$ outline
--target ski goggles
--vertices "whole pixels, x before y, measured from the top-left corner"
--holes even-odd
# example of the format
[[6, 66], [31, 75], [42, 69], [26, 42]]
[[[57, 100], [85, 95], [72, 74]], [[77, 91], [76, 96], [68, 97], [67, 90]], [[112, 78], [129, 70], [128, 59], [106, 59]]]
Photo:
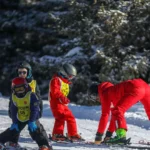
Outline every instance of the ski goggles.
[[19, 75], [24, 74], [24, 75], [27, 74], [27, 71], [18, 71], [18, 73]]
[[21, 93], [25, 91], [25, 87], [23, 86], [17, 86], [19, 87], [14, 87], [14, 92], [17, 93]]
[[71, 80], [74, 78], [76, 77], [73, 75], [66, 76], [61, 73], [59, 73], [60, 76], [66, 79]]

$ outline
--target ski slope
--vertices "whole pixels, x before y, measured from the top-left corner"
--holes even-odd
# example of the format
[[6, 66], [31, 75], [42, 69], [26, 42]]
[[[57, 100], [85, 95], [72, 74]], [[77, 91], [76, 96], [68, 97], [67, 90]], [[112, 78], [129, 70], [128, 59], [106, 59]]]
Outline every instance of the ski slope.
[[[99, 119], [101, 112], [101, 107], [99, 106], [90, 106], [92, 107], [86, 106], [81, 106], [73, 104], [70, 104], [69, 107], [72, 111], [76, 118], [79, 133], [81, 133], [83, 138], [84, 138], [88, 141], [93, 141], [95, 137], [95, 134], [97, 130]], [[128, 129], [127, 136], [133, 138], [130, 140], [134, 143], [138, 142], [139, 140], [143, 140], [150, 141], [150, 122], [147, 117], [144, 110], [143, 106], [139, 103], [138, 103], [128, 110], [125, 115], [127, 120], [128, 125]], [[104, 147], [99, 148], [98, 146], [90, 145], [65, 144], [52, 143], [54, 150], [97, 150], [102, 149], [100, 150], [116, 149], [120, 150], [124, 148]], [[9, 102], [8, 98], [2, 97], [0, 97], [0, 104], [1, 102], [0, 109], [0, 132], [2, 132], [11, 125], [11, 120], [8, 116], [8, 102]], [[43, 116], [40, 120], [47, 132], [47, 134], [51, 134], [53, 129], [54, 119], [50, 110], [49, 103], [48, 101], [44, 101], [44, 111]], [[26, 127], [21, 133], [21, 135], [19, 141], [20, 145], [30, 147], [38, 150], [36, 143], [31, 139], [26, 126]], [[65, 129], [64, 133], [67, 133], [66, 128]]]

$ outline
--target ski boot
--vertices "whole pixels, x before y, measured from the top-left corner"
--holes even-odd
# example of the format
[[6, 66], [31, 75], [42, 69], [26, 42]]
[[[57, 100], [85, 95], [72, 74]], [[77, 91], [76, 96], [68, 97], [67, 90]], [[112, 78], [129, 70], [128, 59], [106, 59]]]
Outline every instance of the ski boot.
[[117, 129], [116, 134], [118, 135], [113, 138], [109, 138], [111, 139], [104, 141], [105, 144], [114, 144], [125, 145], [129, 144], [129, 140], [130, 139], [126, 140], [126, 130], [124, 129]]
[[52, 146], [48, 147], [45, 145], [42, 146], [38, 149], [41, 150], [53, 150]]
[[57, 141], [55, 142], [60, 141], [68, 141], [68, 138], [62, 134], [55, 134], [51, 137], [50, 135], [49, 139], [53, 141]]
[[103, 134], [102, 134], [98, 132], [97, 131], [94, 144], [98, 145], [102, 143], [102, 138]]
[[76, 135], [70, 136], [68, 136], [68, 139], [72, 142], [81, 142], [86, 140], [82, 138], [81, 135], [77, 134]]
[[22, 147], [17, 143], [15, 143], [10, 141], [5, 143], [6, 148], [12, 149], [13, 150], [17, 150], [18, 148], [18, 150]]
[[113, 137], [115, 138], [111, 138], [111, 139], [104, 142], [105, 143], [109, 145], [109, 144], [113, 144], [126, 145], [127, 143], [126, 137], [120, 138], [117, 136]]
[[113, 132], [108, 131], [107, 130], [106, 135], [103, 141], [103, 142], [107, 142], [105, 141], [110, 140], [113, 134]]

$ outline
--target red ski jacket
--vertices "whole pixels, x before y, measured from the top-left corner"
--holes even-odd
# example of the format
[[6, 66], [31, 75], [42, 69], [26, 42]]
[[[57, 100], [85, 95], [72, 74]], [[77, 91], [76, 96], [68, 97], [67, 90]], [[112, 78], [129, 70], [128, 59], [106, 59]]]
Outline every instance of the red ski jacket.
[[68, 80], [56, 75], [54, 75], [50, 82], [49, 89], [49, 97], [50, 105], [53, 115], [55, 119], [55, 121], [53, 131], [53, 135], [56, 134], [63, 134], [65, 125], [65, 121], [67, 125], [68, 136], [72, 136], [77, 135], [77, 127], [75, 118], [73, 114], [70, 109], [69, 109], [67, 105], [70, 101], [67, 97], [69, 93], [69, 84], [71, 84], [70, 80], [69, 82]]
[[[106, 128], [110, 113], [111, 113], [112, 110], [112, 116], [113, 114], [116, 118], [116, 119], [120, 120], [120, 123], [118, 128], [127, 128], [126, 126], [126, 122], [124, 118], [124, 114], [131, 106], [135, 104], [139, 101], [143, 104], [147, 115], [150, 121], [150, 86], [145, 82], [141, 79], [135, 79], [131, 80], [128, 80], [115, 85], [109, 82], [104, 82], [98, 85], [98, 91], [100, 99], [101, 104], [102, 112], [99, 123], [98, 129], [97, 133], [98, 132], [103, 134]], [[110, 129], [108, 130], [112, 132], [115, 131], [115, 126], [112, 120], [111, 121], [109, 128]]]
[[61, 109], [62, 106], [63, 108], [63, 105], [67, 105], [70, 101], [67, 97], [69, 93], [69, 84], [71, 84], [71, 82], [70, 82], [66, 79], [60, 77], [56, 75], [53, 76], [50, 82], [49, 87], [49, 97], [50, 105], [52, 110], [57, 110], [57, 111]]

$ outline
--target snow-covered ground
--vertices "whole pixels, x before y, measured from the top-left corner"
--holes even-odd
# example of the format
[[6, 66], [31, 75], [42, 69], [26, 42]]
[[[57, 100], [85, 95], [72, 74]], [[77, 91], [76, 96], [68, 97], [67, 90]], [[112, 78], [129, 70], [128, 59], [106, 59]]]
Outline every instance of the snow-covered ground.
[[[101, 107], [99, 106], [90, 106], [92, 107], [85, 106], [81, 106], [73, 104], [70, 104], [69, 106], [76, 118], [78, 126], [78, 130], [87, 141], [93, 141], [96, 133], [100, 115], [101, 113]], [[133, 143], [142, 140], [150, 141], [150, 122], [147, 117], [144, 110], [143, 106], [139, 103], [138, 103], [128, 110], [125, 115], [127, 120], [128, 125], [128, 129], [127, 136], [132, 138], [131, 140]], [[10, 127], [11, 123], [11, 119], [8, 116], [8, 102], [9, 102], [8, 98], [0, 97], [0, 132], [4, 131], [6, 128]], [[114, 149], [114, 148], [110, 148], [106, 147], [102, 148], [98, 148], [98, 146], [86, 145], [65, 144], [59, 144], [53, 143], [53, 146], [54, 150], [89, 150], [94, 149], [92, 150], [104, 149], [102, 150]], [[44, 126], [47, 132], [48, 135], [52, 132], [54, 121], [54, 119], [50, 110], [49, 103], [48, 101], [44, 101], [44, 111], [43, 118], [40, 119], [40, 121]], [[20, 138], [20, 145], [24, 145], [32, 147], [37, 147], [31, 139], [28, 133], [27, 126], [22, 132]], [[123, 148], [116, 148], [115, 149], [119, 149], [121, 150]], [[30, 144], [26, 143], [28, 142], [32, 143]], [[67, 132], [65, 128], [65, 133]]]

